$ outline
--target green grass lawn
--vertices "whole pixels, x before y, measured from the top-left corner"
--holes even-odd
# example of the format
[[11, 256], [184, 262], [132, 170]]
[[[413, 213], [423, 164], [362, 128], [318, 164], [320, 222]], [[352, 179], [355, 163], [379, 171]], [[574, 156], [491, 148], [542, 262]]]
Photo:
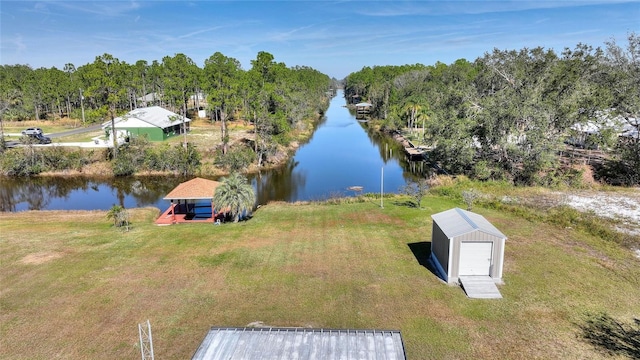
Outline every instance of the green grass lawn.
[[94, 137], [101, 137], [101, 139], [105, 139], [105, 132], [102, 130], [98, 130], [96, 131], [83, 133], [66, 136], [60, 137], [55, 139], [56, 142], [92, 142]]
[[431, 239], [431, 214], [463, 205], [447, 197], [425, 196], [422, 209], [405, 207], [399, 199], [387, 199], [382, 210], [377, 199], [363, 197], [364, 201], [338, 204], [269, 204], [260, 208], [248, 222], [218, 226], [199, 224], [159, 227], [152, 224], [159, 210], [151, 208], [131, 210], [134, 227], [128, 233], [112, 227], [104, 212], [58, 211], [0, 213], [0, 348], [4, 359], [90, 358], [95, 359], [136, 358], [140, 355], [137, 324], [150, 319], [157, 359], [190, 359], [211, 326], [242, 326], [258, 321], [274, 326], [379, 329], [401, 329], [408, 359], [576, 359], [609, 358], [582, 339], [580, 329], [591, 314], [605, 312], [625, 322], [640, 314], [640, 262], [628, 249], [577, 230], [539, 223], [504, 212], [477, 207], [473, 210], [485, 216], [509, 237], [506, 243], [503, 300], [468, 299], [459, 287], [446, 285], [417, 261]]

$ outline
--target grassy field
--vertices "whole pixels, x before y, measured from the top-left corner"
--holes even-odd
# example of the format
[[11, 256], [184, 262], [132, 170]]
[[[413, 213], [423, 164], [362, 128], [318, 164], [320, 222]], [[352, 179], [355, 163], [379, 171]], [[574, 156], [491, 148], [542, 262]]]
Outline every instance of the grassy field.
[[159, 210], [151, 208], [131, 210], [134, 227], [127, 233], [112, 227], [104, 212], [45, 211], [41, 212], [0, 213], [0, 357], [7, 359], [49, 359], [53, 358], [132, 359], [140, 356], [137, 324], [151, 320], [155, 354], [160, 359], [190, 359], [211, 326], [243, 326], [258, 321], [273, 326], [380, 329], [401, 329], [408, 359], [587, 359], [610, 358], [581, 338], [581, 328], [592, 315], [604, 312], [625, 322], [640, 314], [640, 261], [626, 248], [578, 229], [560, 227], [530, 220], [505, 212], [478, 207], [473, 210], [484, 215], [509, 237], [505, 254], [504, 285], [500, 286], [503, 300], [470, 300], [460, 288], [446, 285], [417, 261], [427, 255], [431, 233], [431, 214], [464, 204], [449, 197], [430, 195], [423, 199], [422, 209], [406, 207], [401, 199], [387, 199], [382, 210], [377, 199], [363, 197], [364, 201], [338, 204], [269, 204], [260, 208], [249, 222], [219, 226], [194, 224], [159, 227], [152, 224]]
[[81, 121], [74, 119], [65, 118], [54, 121], [37, 121], [33, 120], [25, 121], [5, 121], [3, 125], [5, 133], [19, 133], [23, 130], [29, 127], [40, 127], [43, 131], [46, 134], [65, 131], [82, 126], [81, 125]]

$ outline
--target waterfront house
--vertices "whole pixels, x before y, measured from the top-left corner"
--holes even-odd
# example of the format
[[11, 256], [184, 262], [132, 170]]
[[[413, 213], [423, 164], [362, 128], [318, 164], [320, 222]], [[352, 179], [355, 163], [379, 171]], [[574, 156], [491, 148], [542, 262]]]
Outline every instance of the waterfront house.
[[[149, 140], [154, 141], [161, 141], [173, 136], [180, 134], [184, 131], [188, 131], [189, 127], [190, 119], [182, 116], [158, 106], [152, 106], [150, 107], [140, 108], [133, 110], [122, 116], [115, 118], [115, 128], [118, 133], [125, 132], [130, 136], [136, 137], [146, 135]], [[107, 134], [111, 134], [111, 121], [107, 121], [101, 126]]]

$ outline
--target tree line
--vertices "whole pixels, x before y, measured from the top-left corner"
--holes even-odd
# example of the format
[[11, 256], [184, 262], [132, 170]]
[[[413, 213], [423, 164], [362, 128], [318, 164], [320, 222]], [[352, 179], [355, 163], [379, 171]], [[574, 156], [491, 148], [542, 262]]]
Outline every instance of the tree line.
[[[378, 119], [381, 127], [389, 131], [403, 131], [430, 147], [429, 158], [450, 174], [463, 174], [480, 179], [500, 179], [522, 184], [553, 184], [575, 174], [575, 169], [563, 165], [559, 158], [567, 143], [582, 137], [581, 146], [598, 147], [607, 152], [607, 159], [598, 170], [598, 175], [612, 183], [631, 185], [640, 184], [640, 141], [637, 130], [640, 117], [640, 36], [630, 33], [625, 48], [610, 40], [604, 49], [581, 44], [572, 49], [567, 48], [560, 54], [540, 47], [517, 50], [493, 50], [472, 62], [462, 59], [448, 65], [439, 62], [432, 66], [415, 65], [365, 67], [345, 78], [345, 94], [348, 99], [364, 99], [373, 105], [372, 116]], [[627, 136], [618, 137], [619, 127], [626, 125]], [[582, 132], [587, 126], [595, 127], [599, 131]]]
[[77, 67], [70, 63], [59, 69], [55, 67], [33, 69], [27, 65], [0, 65], [0, 97], [2, 108], [0, 120], [52, 119], [68, 116], [89, 123], [107, 121], [136, 108], [149, 105], [146, 95], [162, 106], [186, 117], [188, 109], [207, 109], [212, 121], [221, 121], [223, 153], [227, 152], [229, 138], [226, 127], [226, 121], [234, 119], [242, 119], [255, 124], [256, 138], [253, 149], [260, 163], [274, 148], [274, 144], [288, 144], [292, 130], [305, 126], [304, 119], [315, 118], [326, 109], [328, 102], [328, 90], [336, 81], [314, 69], [302, 66], [288, 67], [283, 63], [275, 61], [273, 55], [260, 51], [248, 70], [244, 70], [238, 60], [216, 52], [207, 59], [202, 67], [182, 53], [149, 62], [140, 60], [131, 65], [109, 54], [104, 54], [95, 58], [94, 62]]

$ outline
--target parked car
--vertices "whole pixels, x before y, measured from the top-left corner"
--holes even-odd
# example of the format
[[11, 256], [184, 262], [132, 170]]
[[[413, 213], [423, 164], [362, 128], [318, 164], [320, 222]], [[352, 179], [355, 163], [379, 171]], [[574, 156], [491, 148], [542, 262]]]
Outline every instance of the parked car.
[[41, 144], [49, 144], [52, 142], [50, 138], [41, 134], [40, 134], [31, 135], [31, 137], [35, 139], [35, 141]]
[[37, 127], [33, 127], [25, 129], [21, 132], [23, 136], [24, 135], [35, 135], [37, 134], [42, 135], [43, 133], [42, 129]]

